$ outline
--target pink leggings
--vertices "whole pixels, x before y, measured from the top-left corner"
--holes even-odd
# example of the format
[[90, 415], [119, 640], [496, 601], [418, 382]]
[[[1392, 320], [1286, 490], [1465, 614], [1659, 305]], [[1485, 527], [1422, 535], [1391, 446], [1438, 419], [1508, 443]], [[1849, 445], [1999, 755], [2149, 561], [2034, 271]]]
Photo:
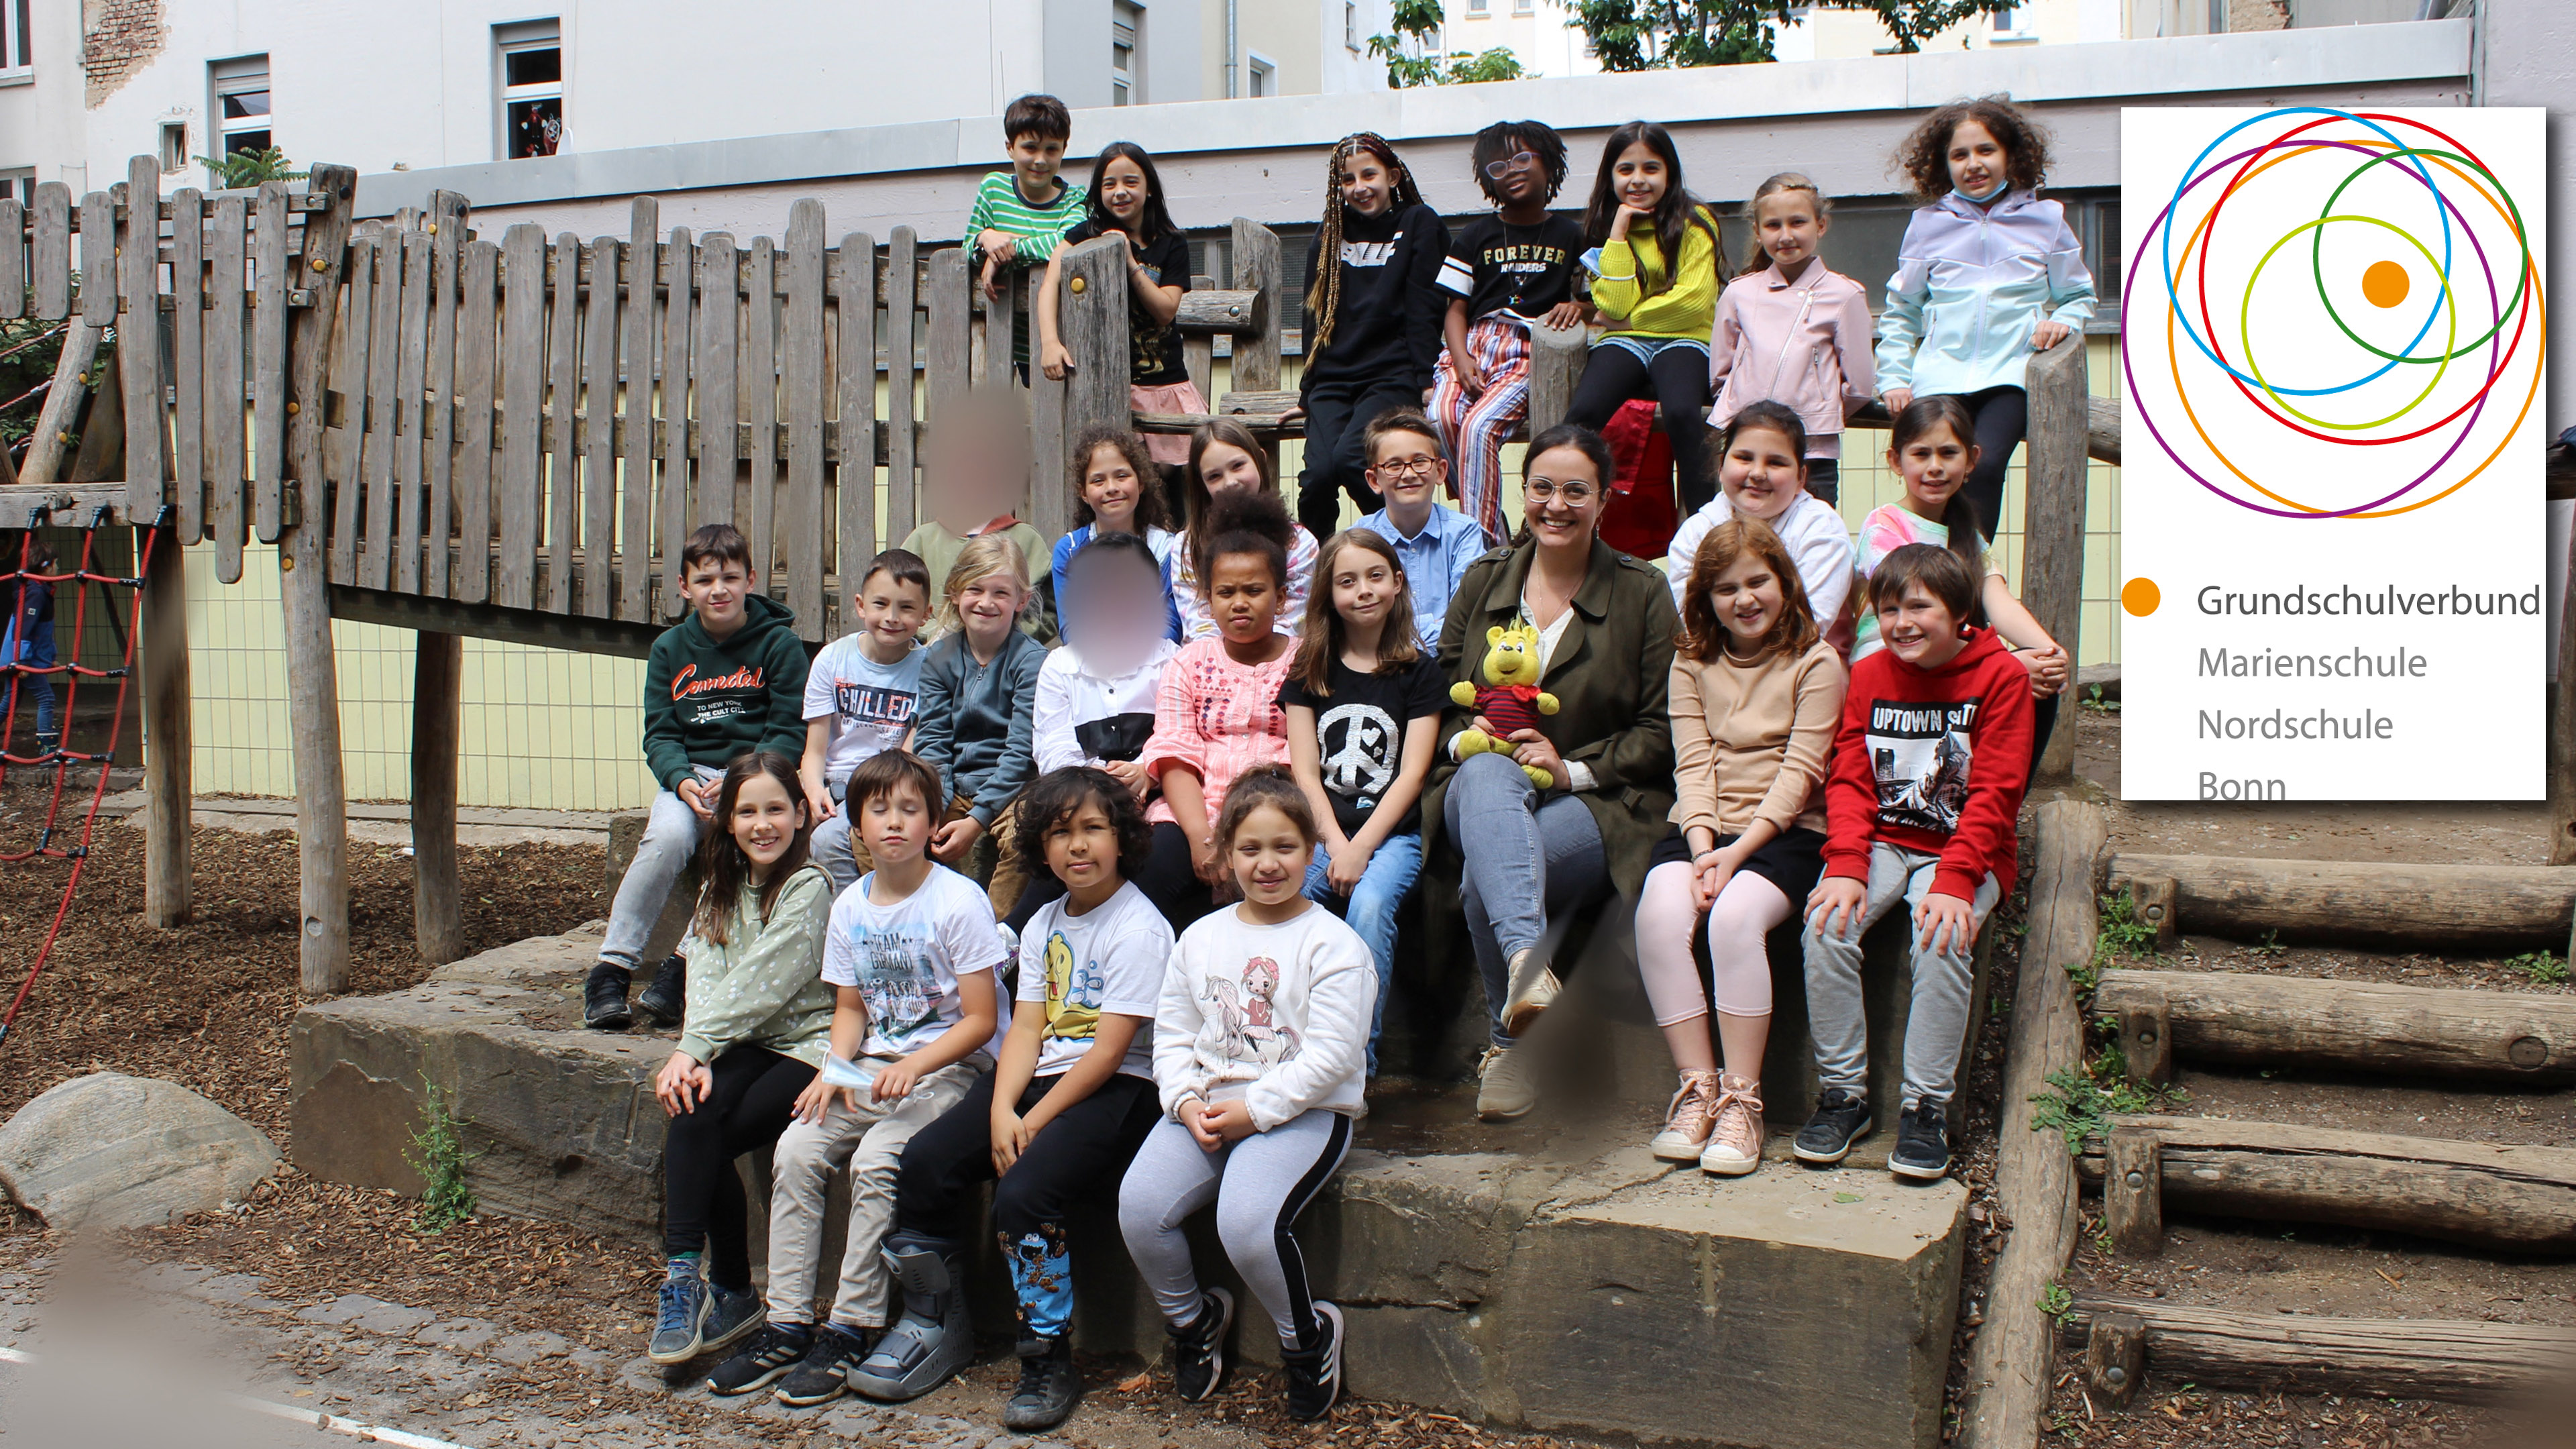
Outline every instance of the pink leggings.
[[[1766, 935], [1789, 919], [1793, 903], [1770, 880], [1745, 870], [1731, 876], [1708, 913], [1708, 941], [1716, 1009], [1728, 1016], [1767, 1016], [1773, 1008], [1772, 978], [1765, 945]], [[1674, 1025], [1706, 1014], [1707, 1005], [1689, 946], [1698, 915], [1692, 889], [1693, 868], [1684, 862], [1656, 866], [1643, 885], [1635, 920], [1635, 942], [1643, 982], [1659, 1027]]]

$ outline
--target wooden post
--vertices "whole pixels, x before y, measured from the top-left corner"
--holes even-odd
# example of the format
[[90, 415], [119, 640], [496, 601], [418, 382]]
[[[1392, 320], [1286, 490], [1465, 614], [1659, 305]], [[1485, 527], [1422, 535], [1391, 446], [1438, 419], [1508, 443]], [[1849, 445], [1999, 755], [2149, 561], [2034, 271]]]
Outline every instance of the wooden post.
[[2116, 1017], [2127, 1079], [2142, 1083], [2160, 1085], [2170, 1081], [2173, 1058], [2169, 1007], [2161, 991], [2155, 991], [2119, 1008]]
[[[2576, 571], [2571, 571], [2562, 589], [2560, 634], [2557, 650], [2547, 768], [2548, 792], [2552, 813], [2551, 866], [2576, 865]], [[2571, 555], [2576, 557], [2576, 537], [2571, 537]], [[2576, 936], [2571, 936], [2570, 950], [2576, 950]]]
[[1232, 289], [1263, 292], [1269, 299], [1257, 333], [1233, 337], [1230, 366], [1231, 391], [1262, 391], [1278, 389], [1283, 317], [1294, 300], [1281, 295], [1282, 270], [1279, 238], [1266, 227], [1240, 216], [1232, 222], [1230, 253], [1232, 261]]
[[298, 282], [314, 291], [314, 305], [294, 312], [289, 326], [289, 483], [296, 501], [291, 525], [284, 530], [279, 559], [296, 789], [300, 866], [299, 952], [302, 990], [313, 995], [345, 991], [350, 974], [346, 807], [327, 573], [328, 489], [324, 465], [325, 375], [349, 237], [356, 173], [352, 167], [324, 164], [313, 168], [307, 191], [328, 198], [327, 210], [309, 213]]
[[1566, 330], [1533, 325], [1530, 329], [1529, 390], [1526, 417], [1531, 438], [1564, 420], [1588, 355], [1588, 329], [1580, 325]]
[[1112, 236], [1080, 244], [1058, 259], [1060, 295], [1057, 299], [1061, 338], [1072, 357], [1072, 373], [1065, 381], [1062, 439], [1058, 458], [1050, 460], [1060, 472], [1065, 462], [1060, 452], [1086, 429], [1102, 425], [1126, 428], [1132, 419], [1126, 367], [1130, 346], [1124, 242]]
[[2052, 1324], [2037, 1302], [2068, 1263], [2080, 1222], [2078, 1178], [2068, 1147], [2055, 1133], [2034, 1131], [2032, 1099], [2045, 1091], [2048, 1073], [2081, 1061], [2082, 1025], [2067, 967], [2090, 959], [2098, 927], [2095, 868], [2107, 835], [2101, 809], [2081, 800], [2059, 799], [2040, 806], [2025, 942], [2016, 983], [2005, 1067], [1995, 1191], [2011, 1228], [1992, 1271], [1985, 1326], [1976, 1339], [1957, 1444], [1963, 1449], [2025, 1449], [2036, 1441], [2054, 1377]]
[[154, 538], [141, 601], [141, 630], [137, 643], [145, 717], [144, 784], [146, 813], [146, 916], [149, 926], [166, 929], [186, 923], [192, 914], [192, 739], [185, 555], [177, 529], [160, 529]]
[[[2025, 454], [2027, 478], [2022, 598], [2042, 627], [2066, 649], [2071, 662], [2078, 657], [2087, 511], [2089, 423], [2086, 350], [2080, 332], [2054, 347], [2033, 355], [2026, 372], [2029, 415]], [[2077, 723], [2071, 709], [2064, 709], [2034, 771], [2034, 781], [2071, 780]]]
[[69, 433], [86, 391], [82, 378], [94, 361], [103, 329], [77, 316], [70, 321], [64, 337], [58, 365], [20, 469], [19, 483], [29, 485], [52, 484], [62, 476], [61, 463], [73, 439]]
[[2108, 1159], [2103, 1192], [2107, 1228], [2116, 1252], [2131, 1257], [2160, 1256], [2162, 1249], [2161, 1184], [2161, 1143], [2153, 1131], [2130, 1126], [2117, 1126], [2108, 1134]]
[[2177, 881], [2168, 876], [2139, 875], [2129, 881], [2129, 894], [2134, 918], [2155, 930], [2155, 951], [2162, 953], [2175, 949], [2180, 941]]
[[415, 937], [423, 961], [440, 966], [466, 954], [460, 909], [456, 824], [461, 713], [461, 636], [425, 631], [417, 634], [413, 703], [411, 831], [415, 868]]
[[2137, 1392], [2144, 1371], [2145, 1329], [2141, 1320], [2131, 1314], [2108, 1312], [2094, 1316], [2086, 1343], [2085, 1366], [2087, 1386], [2112, 1409], [2124, 1408]]

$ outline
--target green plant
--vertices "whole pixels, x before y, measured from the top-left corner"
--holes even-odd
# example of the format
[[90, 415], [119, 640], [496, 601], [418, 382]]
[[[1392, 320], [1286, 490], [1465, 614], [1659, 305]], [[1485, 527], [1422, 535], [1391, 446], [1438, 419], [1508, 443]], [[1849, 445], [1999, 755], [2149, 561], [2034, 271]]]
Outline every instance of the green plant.
[[2081, 702], [2080, 707], [2096, 713], [2107, 714], [2117, 714], [2120, 710], [2120, 701], [2106, 698], [2103, 687], [2097, 684], [2088, 687], [2086, 696]]
[[[1569, 24], [1584, 30], [1604, 71], [1629, 71], [1772, 61], [1774, 26], [1792, 23], [1793, 0], [1577, 0]], [[2020, 0], [1825, 0], [1817, 7], [1872, 13], [1892, 40], [1895, 53], [1916, 53], [1925, 41], [1975, 16], [2013, 9]]]
[[2537, 985], [2562, 985], [2570, 982], [2570, 967], [2568, 961], [2545, 952], [2533, 952], [2511, 958], [2504, 963], [2509, 968], [2520, 972]]
[[466, 1179], [466, 1166], [476, 1154], [465, 1153], [458, 1129], [459, 1123], [450, 1110], [444, 1092], [424, 1077], [425, 1104], [422, 1127], [411, 1134], [411, 1147], [404, 1155], [425, 1182], [420, 1207], [414, 1222], [416, 1231], [434, 1235], [474, 1215], [477, 1203]]
[[2178, 1088], [2141, 1084], [2128, 1079], [2116, 1047], [2108, 1048], [2090, 1064], [2068, 1065], [2046, 1075], [2049, 1090], [2030, 1095], [2034, 1108], [2032, 1131], [2055, 1129], [2070, 1155], [2081, 1155], [2089, 1140], [2107, 1134], [2107, 1117], [2156, 1111], [2182, 1100], [2184, 1095]]
[[2137, 918], [2132, 901], [2126, 894], [2114, 893], [2100, 896], [2095, 948], [2090, 960], [2067, 967], [2080, 996], [2089, 997], [2098, 985], [2101, 972], [2123, 958], [2154, 961], [2155, 927]]
[[2279, 931], [2275, 929], [2266, 933], [2262, 940], [2251, 948], [2255, 955], [2268, 959], [2274, 959], [2285, 956], [2290, 948], [2279, 940]]
[[2036, 1304], [2044, 1314], [2053, 1319], [2062, 1319], [2074, 1309], [2073, 1294], [2060, 1282], [2051, 1282], [2043, 1290]]
[[1472, 56], [1450, 56], [1445, 69], [1440, 60], [1421, 54], [1445, 22], [1440, 0], [1396, 0], [1392, 13], [1393, 33], [1373, 36], [1367, 41], [1367, 52], [1386, 61], [1388, 86], [1398, 89], [1445, 84], [1464, 84], [1516, 79], [1531, 75], [1509, 48], [1497, 47]]
[[219, 158], [201, 155], [193, 159], [209, 169], [217, 189], [251, 189], [271, 180], [285, 181], [306, 179], [310, 172], [291, 169], [293, 164], [281, 148], [233, 151]]

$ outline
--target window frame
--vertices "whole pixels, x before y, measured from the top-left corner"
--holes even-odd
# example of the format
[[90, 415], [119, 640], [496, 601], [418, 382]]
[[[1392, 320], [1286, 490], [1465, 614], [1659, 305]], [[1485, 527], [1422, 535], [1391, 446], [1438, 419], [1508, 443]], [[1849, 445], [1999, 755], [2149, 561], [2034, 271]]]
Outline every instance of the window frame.
[[1270, 98], [1278, 95], [1277, 86], [1278, 67], [1275, 60], [1258, 52], [1246, 51], [1246, 98]]
[[[554, 16], [492, 26], [492, 78], [494, 101], [495, 154], [497, 160], [536, 159], [561, 153], [569, 134], [570, 105], [560, 18]], [[514, 155], [512, 108], [550, 100], [555, 103], [556, 131], [551, 149]], [[557, 75], [552, 81], [512, 85], [509, 81], [509, 62], [514, 55], [550, 50], [557, 54]]]
[[[1143, 85], [1146, 14], [1143, 6], [1132, 0], [1112, 0], [1110, 11], [1111, 56], [1110, 89], [1112, 106], [1140, 105], [1146, 102]], [[1126, 57], [1123, 67], [1118, 60], [1122, 49]]]
[[1359, 6], [1356, 0], [1344, 0], [1343, 11], [1344, 27], [1343, 44], [1350, 53], [1357, 56], [1363, 52], [1363, 40], [1360, 35]]
[[31, 167], [0, 170], [0, 200], [16, 200], [23, 206], [31, 207], [34, 199], [34, 191], [37, 184], [35, 169]]
[[[250, 149], [276, 149], [276, 100], [269, 54], [262, 52], [208, 62], [209, 107], [209, 155], [220, 158]], [[260, 95], [264, 109], [259, 114], [234, 117], [226, 114], [226, 102], [234, 96]], [[260, 146], [247, 145], [247, 137], [263, 137]]]
[[2032, 26], [2030, 13], [2032, 6], [2026, 2], [1988, 13], [1991, 23], [1988, 35], [1988, 44], [2015, 44], [2035, 42], [2041, 38], [2037, 30]]
[[0, 83], [16, 83], [33, 80], [34, 68], [32, 53], [32, 0], [0, 0]]

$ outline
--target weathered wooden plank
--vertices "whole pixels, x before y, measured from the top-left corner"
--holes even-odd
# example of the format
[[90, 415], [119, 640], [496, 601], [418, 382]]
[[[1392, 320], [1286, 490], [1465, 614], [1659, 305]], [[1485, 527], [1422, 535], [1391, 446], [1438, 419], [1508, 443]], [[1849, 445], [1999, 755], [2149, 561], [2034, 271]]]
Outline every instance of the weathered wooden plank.
[[2275, 1312], [2249, 1313], [2173, 1302], [2084, 1293], [2058, 1322], [2058, 1339], [2069, 1348], [2081, 1348], [2097, 1316], [2114, 1312], [2136, 1318], [2145, 1328], [2147, 1368], [2170, 1379], [2224, 1387], [2253, 1387], [2288, 1392], [2476, 1402], [2510, 1400], [2540, 1391], [2562, 1389], [2576, 1373], [2576, 1331], [2563, 1326], [2432, 1319], [2373, 1320]]
[[[451, 633], [423, 632], [416, 635], [411, 754], [411, 833], [414, 858], [416, 946], [424, 962], [441, 965], [466, 955], [460, 905], [456, 832], [458, 758], [461, 739], [461, 637]], [[445, 552], [445, 538], [436, 539], [438, 552]]]
[[22, 203], [14, 197], [0, 197], [0, 320], [14, 320], [25, 314], [29, 281], [24, 208]]
[[614, 447], [618, 383], [618, 297], [614, 279], [620, 245], [614, 237], [599, 237], [592, 245], [593, 284], [588, 290], [583, 326], [584, 373], [583, 404], [589, 411], [591, 424], [582, 454], [582, 543], [587, 569], [578, 609], [583, 613], [606, 618], [614, 614], [617, 479]]
[[1588, 357], [1588, 329], [1581, 325], [1563, 329], [1534, 326], [1530, 329], [1529, 392], [1525, 419], [1532, 437], [1564, 420]]
[[737, 449], [736, 426], [740, 416], [735, 368], [739, 351], [740, 301], [737, 253], [732, 236], [721, 232], [707, 235], [700, 244], [700, 283], [699, 354], [695, 380], [697, 457], [697, 524], [734, 523]]
[[443, 598], [449, 593], [454, 509], [453, 488], [456, 410], [454, 406], [459, 297], [458, 274], [468, 201], [460, 192], [433, 191], [428, 222], [431, 311], [426, 374], [423, 385], [424, 516], [421, 527], [427, 554], [420, 590]]
[[490, 566], [493, 531], [493, 443], [495, 366], [498, 347], [495, 298], [499, 251], [495, 244], [478, 240], [463, 244], [460, 268], [463, 288], [459, 297], [455, 370], [457, 444], [452, 479], [458, 534], [463, 546], [450, 578], [448, 597], [482, 604], [490, 597]]
[[2144, 1376], [2145, 1327], [2135, 1316], [2117, 1312], [2102, 1312], [2094, 1315], [2084, 1342], [2084, 1370], [2088, 1389], [2113, 1409], [2123, 1408], [2133, 1399]]
[[[2027, 480], [2021, 597], [2040, 625], [2073, 657], [2079, 656], [2088, 488], [2087, 350], [2079, 333], [2065, 344], [2032, 354], [2026, 371], [2029, 417], [2025, 459]], [[2054, 731], [2035, 766], [2034, 779], [2071, 779], [2076, 730]]]
[[983, 297], [970, 278], [970, 297], [980, 302], [984, 317], [985, 348], [976, 368], [977, 385], [1008, 385], [1016, 380], [1013, 358], [1013, 336], [1029, 306], [1033, 288], [1042, 282], [1044, 272], [1022, 268], [1003, 274], [1004, 297], [997, 301]]
[[2106, 1226], [2115, 1249], [2126, 1256], [2159, 1256], [2163, 1248], [2161, 1143], [2154, 1132], [2125, 1122], [2111, 1132], [2104, 1150], [2106, 1157], [2093, 1175], [2103, 1184]]
[[[2551, 684], [2553, 710], [2550, 715], [2546, 760], [2546, 789], [2551, 809], [2550, 865], [2563, 867], [2576, 863], [2576, 632], [2568, 628], [2569, 621], [2576, 618], [2576, 591], [2562, 588], [2560, 637], [2557, 644], [2555, 674]], [[2576, 559], [2576, 535], [2570, 535], [2569, 559]], [[2568, 949], [2576, 953], [2576, 938], [2571, 939]]]
[[1238, 289], [1185, 291], [1174, 319], [1174, 326], [1185, 335], [1221, 335], [1237, 337], [1260, 334], [1268, 317], [1268, 302], [1263, 292]]
[[745, 532], [750, 544], [757, 589], [767, 590], [776, 571], [778, 370], [775, 242], [767, 236], [755, 237], [745, 256], [746, 300], [737, 376], [749, 438], [746, 449], [748, 494]]
[[945, 248], [931, 255], [925, 299], [928, 400], [926, 419], [935, 430], [965, 397], [971, 384], [968, 325], [973, 278], [963, 249]]
[[196, 188], [182, 188], [171, 194], [172, 291], [176, 305], [172, 319], [171, 500], [176, 507], [178, 538], [190, 545], [204, 538], [206, 513], [205, 476], [206, 371], [203, 299], [207, 290], [203, 197]]
[[[1071, 356], [1071, 374], [1065, 379], [1061, 435], [1051, 439], [1043, 462], [1050, 477], [1061, 480], [1067, 465], [1066, 447], [1085, 430], [1095, 426], [1128, 427], [1132, 414], [1129, 383], [1130, 309], [1127, 303], [1127, 252], [1124, 240], [1114, 235], [1085, 242], [1060, 255], [1058, 269], [1065, 294], [1056, 298], [1060, 337]], [[1024, 515], [1043, 532], [1060, 535], [1070, 524], [1068, 493], [1061, 485], [1034, 490]]]
[[403, 272], [399, 297], [401, 351], [398, 355], [395, 389], [393, 456], [393, 529], [389, 544], [389, 586], [406, 593], [419, 592], [421, 579], [425, 478], [426, 378], [429, 343], [432, 238], [419, 229], [402, 232]]
[[826, 396], [824, 357], [824, 211], [820, 201], [801, 199], [792, 204], [786, 238], [783, 397], [787, 475], [780, 530], [788, 587], [787, 601], [800, 636], [817, 642], [825, 637], [822, 585], [826, 566], [822, 438]]
[[688, 228], [674, 228], [667, 243], [663, 269], [670, 278], [664, 310], [662, 343], [661, 422], [655, 429], [660, 478], [657, 505], [663, 605], [658, 614], [666, 617], [678, 604], [681, 554], [692, 525], [690, 502], [694, 469], [687, 444], [692, 362], [692, 329], [696, 251]]
[[68, 187], [60, 182], [42, 182], [37, 186], [31, 215], [32, 229], [31, 261], [33, 314], [41, 320], [59, 320], [71, 311], [71, 205]]
[[398, 379], [402, 369], [404, 234], [390, 228], [378, 236], [370, 323], [372, 344], [366, 376], [365, 437], [362, 458], [361, 528], [356, 573], [350, 578], [333, 580], [383, 590], [392, 578], [395, 458], [399, 425]]
[[151, 204], [158, 195], [159, 171], [155, 158], [138, 155], [129, 166], [129, 192], [138, 202], [131, 212], [141, 219], [116, 233], [124, 252], [116, 259], [121, 312], [130, 321], [120, 330], [126, 427], [126, 466], [130, 505], [137, 515], [149, 514], [168, 497], [168, 411], [165, 407], [158, 324], [160, 301], [157, 207]]
[[[1204, 333], [1183, 335], [1182, 343], [1184, 366], [1191, 383], [1202, 399], [1213, 397], [1213, 337]], [[1192, 277], [1189, 291], [1184, 298], [1215, 289], [1215, 278], [1200, 273]]]
[[[875, 243], [868, 233], [850, 233], [842, 239], [837, 257], [840, 269], [836, 361], [838, 400], [836, 467], [837, 527], [833, 566], [846, 585], [876, 552], [877, 481], [876, 477], [875, 368], [877, 330]], [[844, 618], [846, 586], [829, 600], [836, 610], [831, 637], [847, 632], [853, 621]]]
[[[1279, 387], [1282, 316], [1288, 309], [1290, 299], [1280, 298], [1270, 307], [1254, 333], [1235, 337], [1231, 353], [1231, 385], [1239, 390], [1267, 390]], [[1230, 252], [1232, 259], [1232, 289], [1276, 296], [1283, 275], [1277, 234], [1246, 218], [1236, 217], [1232, 224]]]
[[887, 361], [888, 399], [887, 405], [888, 471], [885, 489], [885, 539], [891, 542], [909, 537], [917, 518], [918, 460], [915, 424], [920, 416], [915, 369], [915, 311], [917, 294], [917, 238], [911, 226], [898, 226], [891, 234], [884, 273], [886, 298], [883, 343]]
[[580, 245], [576, 235], [566, 231], [557, 236], [552, 253], [556, 283], [550, 295], [548, 317], [548, 412], [555, 425], [547, 477], [544, 552], [554, 563], [543, 607], [558, 613], [572, 612], [574, 605], [572, 560], [578, 544], [579, 471], [573, 422], [578, 405], [580, 366], [580, 308], [574, 287], [563, 280], [579, 277]]
[[252, 527], [263, 543], [276, 543], [283, 526], [283, 486], [287, 424], [284, 387], [278, 382], [286, 375], [289, 273], [296, 263], [286, 247], [290, 202], [285, 183], [271, 180], [259, 187], [252, 252], [254, 317], [252, 325], [251, 376], [258, 381], [252, 400], [253, 495]]
[[114, 326], [121, 281], [113, 198], [107, 191], [88, 192], [80, 203], [80, 274], [82, 283], [78, 300], [83, 319], [102, 327]]
[[656, 345], [655, 332], [658, 210], [652, 197], [636, 197], [630, 206], [631, 236], [628, 253], [633, 282], [628, 286], [622, 351], [624, 409], [621, 417], [618, 598], [615, 611], [619, 619], [640, 622], [647, 617], [651, 592], [651, 560], [656, 470], [651, 443]]
[[2151, 1005], [2164, 1012], [2172, 1053], [2185, 1060], [2263, 1066], [2318, 1066], [2359, 1072], [2559, 1084], [2576, 1081], [2576, 997], [2545, 993], [2436, 989], [2365, 982], [2219, 972], [2163, 972], [2120, 969], [2105, 972], [2095, 998], [2095, 1010], [2116, 1016]]
[[[109, 371], [117, 375], [104, 379], [94, 396], [89, 396], [89, 411], [80, 426], [76, 449], [63, 476], [72, 484], [125, 480], [122, 352], [110, 348]], [[76, 386], [72, 390], [75, 405], [85, 391]], [[159, 505], [156, 500], [154, 517], [158, 516]]]
[[500, 546], [491, 601], [510, 608], [532, 608], [544, 482], [539, 444], [547, 370], [543, 272], [545, 243], [541, 227], [524, 221], [507, 228], [501, 250], [503, 299], [499, 349], [502, 408], [500, 470], [496, 485]]
[[2114, 889], [2139, 876], [2170, 877], [2176, 884], [2177, 929], [2255, 942], [2273, 931], [2288, 939], [2418, 945], [2446, 949], [2564, 946], [2576, 904], [2576, 870], [2559, 867], [2495, 865], [2425, 865], [2120, 853], [2112, 857], [2108, 873]]
[[237, 195], [219, 198], [212, 207], [209, 247], [212, 308], [205, 314], [204, 358], [204, 487], [207, 527], [215, 539], [217, 579], [228, 586], [239, 581], [243, 568], [246, 453], [243, 360], [248, 346], [244, 312], [248, 214], [248, 200]]
[[331, 371], [332, 390], [340, 396], [341, 408], [328, 486], [308, 491], [304, 501], [315, 506], [328, 505], [328, 517], [309, 520], [328, 529], [330, 574], [334, 581], [354, 582], [363, 511], [362, 485], [368, 377], [373, 338], [375, 274], [380, 248], [378, 230], [371, 223], [350, 240], [347, 284], [340, 296], [339, 352]]

